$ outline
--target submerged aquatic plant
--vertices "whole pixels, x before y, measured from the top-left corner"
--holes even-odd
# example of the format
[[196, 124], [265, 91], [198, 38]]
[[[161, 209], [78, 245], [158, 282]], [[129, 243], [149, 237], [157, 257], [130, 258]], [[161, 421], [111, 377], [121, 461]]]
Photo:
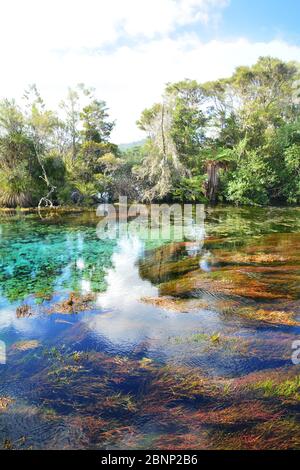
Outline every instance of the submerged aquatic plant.
[[291, 379], [288, 379], [278, 383], [271, 379], [268, 379], [264, 381], [254, 384], [253, 387], [256, 390], [262, 391], [265, 397], [276, 397], [284, 399], [296, 401], [300, 401], [300, 375], [299, 375]]
[[[299, 307], [299, 274], [300, 242], [298, 221], [292, 213], [286, 226], [286, 212], [272, 210], [272, 220], [267, 219], [265, 210], [255, 214], [255, 219], [245, 208], [207, 208], [206, 240], [203, 247], [194, 242], [167, 242], [155, 249], [141, 251], [134, 258], [134, 280], [155, 284], [147, 296], [140, 300], [140, 288], [137, 282], [138, 302], [124, 309], [123, 299], [133, 284], [126, 256], [122, 257], [122, 295], [117, 295], [115, 303], [94, 305], [95, 294], [85, 294], [86, 281], [93, 292], [103, 291], [105, 287], [104, 266], [110, 266], [114, 243], [95, 240], [95, 219], [79, 215], [44, 221], [14, 219], [13, 225], [6, 220], [1, 238], [0, 278], [5, 305], [0, 316], [0, 327], [8, 336], [9, 360], [4, 368], [0, 368], [1, 393], [0, 406], [0, 447], [7, 439], [7, 445], [16, 448], [60, 448], [245, 449], [299, 448], [299, 368], [290, 365], [291, 345], [297, 334]], [[113, 295], [118, 286], [113, 276], [106, 298]], [[209, 269], [201, 264], [202, 255], [210, 250]], [[15, 406], [7, 401], [13, 389], [17, 393]], [[92, 315], [99, 318], [99, 328], [88, 321]], [[86, 312], [77, 316], [60, 318], [59, 314], [74, 314]], [[20, 307], [17, 320], [14, 300]], [[43, 300], [43, 305], [36, 306], [39, 297]], [[286, 232], [266, 234], [275, 230]]]

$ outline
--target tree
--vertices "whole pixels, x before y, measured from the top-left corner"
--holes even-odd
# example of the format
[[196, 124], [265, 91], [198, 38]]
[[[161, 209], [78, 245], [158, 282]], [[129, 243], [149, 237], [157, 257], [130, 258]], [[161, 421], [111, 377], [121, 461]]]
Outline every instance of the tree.
[[171, 95], [167, 95], [162, 104], [156, 104], [150, 109], [146, 109], [142, 114], [141, 119], [137, 122], [140, 129], [145, 130], [148, 134], [148, 140], [145, 146], [145, 150], [146, 156], [140, 169], [139, 174], [140, 178], [148, 181], [149, 185], [148, 189], [144, 191], [143, 199], [150, 201], [154, 199], [163, 199], [170, 193], [174, 184], [182, 176], [186, 175], [186, 169], [180, 160], [177, 151], [176, 146], [172, 138], [173, 118], [174, 99]]
[[173, 100], [174, 104], [172, 112], [172, 126], [170, 135], [175, 145], [177, 153], [181, 162], [191, 168], [195, 167], [195, 161], [206, 139], [206, 134], [205, 132], [208, 121], [204, 111], [204, 106], [207, 100], [202, 87], [196, 81], [188, 80], [167, 85], [166, 91], [167, 95]]
[[75, 162], [80, 148], [81, 140], [81, 124], [80, 122], [83, 103], [92, 99], [93, 99], [94, 88], [90, 88], [81, 83], [77, 85], [74, 89], [69, 88], [66, 98], [60, 104], [60, 108], [63, 112], [64, 124], [65, 137], [67, 148], [70, 152], [71, 156], [71, 165]]
[[78, 151], [79, 145], [79, 139], [80, 133], [79, 129], [80, 115], [79, 98], [79, 94], [77, 90], [69, 88], [67, 96], [65, 100], [60, 103], [60, 107], [63, 111], [65, 116], [64, 127], [65, 132], [66, 136], [66, 140], [67, 146], [71, 148], [71, 161], [73, 164], [76, 159]]
[[296, 103], [295, 98], [295, 85], [300, 78], [299, 71], [299, 67], [294, 63], [288, 63], [269, 57], [261, 57], [255, 65], [251, 67], [238, 67], [230, 82], [231, 86], [236, 98], [237, 110], [243, 132], [247, 134], [249, 145], [256, 147], [262, 145], [266, 142], [267, 134], [270, 130], [278, 128], [286, 122], [293, 120], [295, 116], [299, 111], [299, 107]]
[[212, 203], [222, 201], [243, 204], [300, 203], [300, 64], [263, 56], [252, 66], [237, 68], [231, 77], [203, 83], [187, 79], [166, 85], [161, 102], [143, 111], [137, 126], [148, 134], [145, 144], [122, 153], [111, 141], [111, 134], [115, 123], [110, 120], [106, 103], [96, 97], [94, 90], [83, 85], [68, 90], [68, 95], [61, 104], [59, 115], [46, 107], [35, 86], [31, 86], [25, 94], [26, 112], [12, 100], [1, 100], [0, 109], [0, 204], [14, 207], [18, 205], [49, 205], [75, 202], [97, 202], [103, 199], [116, 200], [121, 193], [132, 199], [151, 201], [155, 200], [200, 201], [207, 200]]
[[182, 194], [182, 188], [187, 187], [187, 178], [190, 178], [192, 189], [197, 177], [202, 186], [205, 177], [204, 193], [211, 203], [217, 202], [219, 198], [240, 203], [266, 203], [282, 199], [297, 200], [297, 185], [287, 187], [284, 181], [292, 170], [291, 162], [297, 161], [298, 146], [288, 150], [293, 143], [283, 144], [278, 135], [285, 126], [294, 124], [299, 118], [299, 64], [285, 62], [269, 57], [262, 57], [252, 67], [238, 67], [231, 77], [201, 84], [191, 80], [187, 80], [167, 85], [162, 102], [144, 111], [138, 125], [148, 133], [147, 156], [141, 169], [141, 174], [148, 179], [148, 190], [145, 195], [150, 199], [165, 197], [169, 194]]
[[25, 91], [24, 98], [27, 104], [27, 117], [26, 121], [28, 132], [33, 143], [37, 160], [40, 166], [41, 172], [40, 177], [45, 184], [48, 192], [45, 196], [41, 197], [38, 206], [40, 207], [44, 204], [51, 207], [53, 206], [53, 196], [57, 188], [52, 182], [47, 172], [45, 164], [47, 153], [52, 147], [52, 139], [54, 132], [54, 130], [59, 124], [57, 117], [51, 110], [47, 110], [43, 101], [37, 89], [36, 85], [31, 85], [28, 90]]
[[26, 135], [25, 128], [25, 121], [21, 110], [14, 101], [4, 100], [0, 103], [0, 186], [1, 190], [0, 195], [0, 205], [6, 207], [29, 206], [34, 203], [37, 190], [37, 186], [35, 180], [38, 165], [35, 156], [33, 143], [30, 138]]
[[83, 128], [81, 133], [83, 137], [83, 142], [90, 142], [90, 141], [98, 143], [107, 142], [115, 124], [116, 123], [108, 121], [108, 111], [105, 102], [94, 99], [86, 106], [85, 106], [80, 114], [80, 118], [82, 122]]

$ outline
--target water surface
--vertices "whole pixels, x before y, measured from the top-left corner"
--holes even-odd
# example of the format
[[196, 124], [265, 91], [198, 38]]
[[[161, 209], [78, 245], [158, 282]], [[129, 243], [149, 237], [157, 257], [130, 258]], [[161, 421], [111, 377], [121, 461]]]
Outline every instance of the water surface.
[[[0, 338], [7, 346], [7, 363], [0, 366], [0, 448], [74, 448], [117, 449], [132, 448], [263, 449], [300, 447], [299, 409], [300, 390], [299, 367], [292, 362], [292, 343], [300, 338], [300, 209], [206, 207], [204, 219], [199, 226], [192, 220], [188, 238], [147, 240], [136, 230], [132, 219], [130, 234], [126, 237], [126, 229], [120, 239], [99, 239], [95, 230], [99, 220], [93, 212], [54, 215], [44, 220], [33, 214], [0, 215]], [[173, 220], [175, 226], [182, 220]]]

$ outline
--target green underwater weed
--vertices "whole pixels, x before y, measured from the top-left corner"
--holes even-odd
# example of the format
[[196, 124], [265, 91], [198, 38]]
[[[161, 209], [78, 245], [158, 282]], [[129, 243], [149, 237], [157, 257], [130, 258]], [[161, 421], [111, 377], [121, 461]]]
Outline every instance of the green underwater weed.
[[291, 399], [296, 401], [300, 401], [300, 374], [292, 379], [286, 380], [281, 383], [275, 383], [273, 379], [268, 379], [264, 381], [256, 383], [253, 387], [256, 390], [261, 390], [265, 397], [276, 397], [286, 399]]

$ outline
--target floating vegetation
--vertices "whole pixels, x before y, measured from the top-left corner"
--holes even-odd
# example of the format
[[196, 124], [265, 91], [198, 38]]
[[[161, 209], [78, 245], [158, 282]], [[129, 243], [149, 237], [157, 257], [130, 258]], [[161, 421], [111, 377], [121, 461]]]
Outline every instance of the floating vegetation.
[[11, 348], [15, 351], [26, 351], [38, 348], [40, 346], [40, 342], [37, 340], [27, 340], [23, 341], [20, 341], [13, 344]]
[[25, 304], [20, 306], [16, 308], [16, 314], [17, 318], [24, 318], [32, 316], [33, 314], [31, 307], [28, 305]]
[[92, 294], [80, 295], [73, 292], [69, 295], [68, 299], [54, 305], [48, 313], [72, 314], [75, 314], [86, 310], [90, 310], [92, 302], [95, 300], [95, 296]]

